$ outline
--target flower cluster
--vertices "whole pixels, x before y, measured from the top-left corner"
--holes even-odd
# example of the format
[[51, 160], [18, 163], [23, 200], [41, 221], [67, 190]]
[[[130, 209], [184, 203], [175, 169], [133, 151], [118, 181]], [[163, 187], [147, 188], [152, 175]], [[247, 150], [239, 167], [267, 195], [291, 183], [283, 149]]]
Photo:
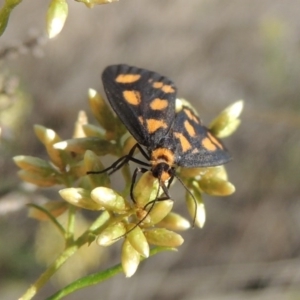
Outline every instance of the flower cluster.
[[[126, 184], [122, 193], [112, 189], [110, 179], [107, 173], [100, 173], [105, 168], [102, 162], [102, 157], [108, 154], [118, 157], [125, 156], [136, 142], [128, 133], [124, 126], [107, 105], [101, 96], [95, 90], [89, 90], [89, 97], [90, 105], [94, 115], [100, 126], [95, 126], [88, 123], [85, 113], [80, 112], [72, 139], [64, 141], [52, 130], [36, 125], [35, 132], [40, 141], [44, 144], [49, 156], [49, 161], [34, 157], [26, 156], [18, 156], [14, 158], [16, 164], [21, 168], [19, 175], [23, 180], [42, 187], [47, 187], [55, 185], [63, 185], [67, 188], [60, 190], [60, 195], [65, 201], [54, 203], [50, 202], [41, 209], [33, 211], [30, 215], [41, 220], [48, 219], [53, 220], [69, 208], [68, 203], [79, 208], [101, 212], [99, 219], [87, 231], [87, 244], [95, 241], [102, 246], [108, 246], [123, 238], [122, 251], [122, 264], [124, 272], [128, 278], [135, 273], [141, 259], [149, 257], [150, 245], [176, 248], [183, 243], [183, 238], [176, 231], [184, 230], [190, 227], [190, 222], [178, 214], [172, 212], [173, 201], [169, 199], [161, 201], [156, 201], [161, 192], [157, 179], [152, 176], [151, 172], [144, 173], [137, 181], [132, 188], [132, 175], [127, 163], [121, 170]], [[202, 227], [205, 221], [205, 212], [201, 193], [223, 196], [234, 193], [234, 187], [227, 179], [226, 169], [222, 166], [218, 167], [189, 169], [183, 168], [177, 170], [177, 174], [186, 187], [186, 198], [187, 206], [195, 225]], [[243, 105], [242, 101], [238, 101], [225, 110], [212, 123], [210, 127], [214, 134], [221, 137], [231, 134], [239, 125], [239, 117]], [[178, 99], [176, 103], [180, 106], [186, 100]], [[87, 172], [99, 172], [99, 174], [87, 174]], [[129, 199], [131, 193], [134, 199]]]

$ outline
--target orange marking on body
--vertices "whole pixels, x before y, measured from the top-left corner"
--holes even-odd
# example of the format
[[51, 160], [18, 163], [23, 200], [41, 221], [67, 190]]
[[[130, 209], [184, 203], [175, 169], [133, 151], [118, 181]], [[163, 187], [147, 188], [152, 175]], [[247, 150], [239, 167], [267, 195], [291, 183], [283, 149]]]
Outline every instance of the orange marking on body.
[[160, 179], [164, 182], [170, 179], [171, 176], [170, 175], [168, 172], [164, 171], [161, 175]]
[[188, 109], [184, 109], [184, 111], [187, 116], [190, 120], [192, 120], [198, 124], [200, 123], [198, 118]]
[[154, 150], [153, 150], [151, 154], [151, 162], [153, 165], [157, 165], [159, 163], [166, 163], [169, 165], [173, 165], [175, 160], [174, 159], [174, 154], [170, 149], [164, 148], [158, 148]]
[[129, 83], [133, 83], [137, 81], [141, 78], [141, 75], [139, 74], [120, 74], [116, 77], [115, 81], [119, 83], [127, 84]]
[[151, 109], [156, 110], [162, 110], [166, 108], [167, 106], [168, 108], [168, 101], [163, 99], [157, 98], [155, 98], [155, 99], [151, 101], [150, 105]]
[[[165, 164], [169, 166], [169, 168], [170, 170], [175, 161], [175, 157], [173, 152], [169, 149], [165, 148], [158, 148], [151, 152], [151, 158], [150, 162], [152, 166], [152, 171], [155, 171], [155, 169], [160, 163]], [[160, 180], [165, 181], [169, 179], [171, 177], [168, 171], [163, 170], [159, 178]]]
[[183, 152], [185, 152], [192, 148], [191, 144], [189, 142], [183, 134], [178, 132], [174, 132], [175, 137], [179, 139]]
[[161, 88], [164, 93], [174, 93], [175, 92], [174, 88], [170, 85], [165, 85]]
[[155, 119], [148, 119], [146, 120], [147, 124], [148, 131], [150, 134], [155, 132], [156, 131], [161, 128], [167, 128], [167, 124], [164, 121]]
[[224, 149], [223, 145], [209, 132], [207, 134], [208, 136], [214, 144], [218, 146], [220, 149]]
[[163, 84], [162, 82], [155, 82], [151, 85], [155, 88], [162, 88]]
[[184, 121], [184, 126], [188, 133], [191, 137], [194, 137], [196, 134], [194, 127], [192, 126], [188, 120]]
[[134, 105], [139, 105], [141, 102], [141, 95], [139, 91], [131, 90], [126, 90], [124, 91], [123, 92], [123, 96], [124, 98], [129, 104]]

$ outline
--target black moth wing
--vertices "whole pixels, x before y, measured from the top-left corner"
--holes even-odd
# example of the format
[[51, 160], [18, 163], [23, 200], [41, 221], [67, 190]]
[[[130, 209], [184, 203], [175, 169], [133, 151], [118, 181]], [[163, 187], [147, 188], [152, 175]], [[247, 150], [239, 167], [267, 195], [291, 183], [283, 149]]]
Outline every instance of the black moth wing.
[[175, 117], [175, 109], [176, 89], [173, 82], [167, 78], [157, 73], [143, 69], [122, 64], [109, 66], [103, 71], [102, 78], [104, 88], [109, 102], [115, 112], [135, 139], [142, 145], [149, 147], [158, 144], [162, 137], [167, 134]]
[[177, 142], [176, 154], [178, 166], [187, 167], [206, 167], [222, 165], [228, 162], [232, 159], [229, 153], [220, 139], [219, 139], [212, 134], [209, 129], [202, 125], [200, 120], [190, 107], [185, 106], [177, 113], [173, 128], [173, 135]]

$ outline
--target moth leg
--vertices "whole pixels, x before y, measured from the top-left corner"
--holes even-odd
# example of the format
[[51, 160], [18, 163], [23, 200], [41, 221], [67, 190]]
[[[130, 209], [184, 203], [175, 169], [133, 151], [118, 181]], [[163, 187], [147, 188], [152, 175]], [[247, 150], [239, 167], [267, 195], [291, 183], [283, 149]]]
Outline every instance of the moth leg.
[[127, 163], [130, 161], [140, 164], [144, 166], [150, 166], [149, 163], [147, 163], [133, 157], [135, 150], [138, 148], [144, 157], [149, 160], [149, 157], [143, 149], [139, 144], [135, 144], [131, 149], [128, 154], [122, 157], [121, 157], [117, 160], [110, 166], [100, 171], [88, 171], [87, 174], [99, 174], [104, 173], [108, 171], [111, 171], [107, 174], [109, 175], [113, 174], [115, 172], [125, 165]]

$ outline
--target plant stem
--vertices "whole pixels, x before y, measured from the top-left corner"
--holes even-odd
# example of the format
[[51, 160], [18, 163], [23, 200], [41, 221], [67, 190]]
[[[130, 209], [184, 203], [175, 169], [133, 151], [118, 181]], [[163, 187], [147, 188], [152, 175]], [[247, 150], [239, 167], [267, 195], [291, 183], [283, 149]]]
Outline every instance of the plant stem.
[[93, 233], [98, 233], [104, 228], [106, 223], [109, 219], [109, 215], [108, 212], [103, 212], [99, 218], [91, 225], [89, 229], [84, 232], [76, 241], [68, 245], [67, 247], [60, 255], [47, 269], [37, 280], [34, 284], [32, 284], [28, 290], [23, 294], [19, 300], [29, 300], [33, 298], [36, 294], [47, 282], [52, 276], [65, 262], [69, 258], [82, 246], [89, 241], [89, 235]]
[[[94, 285], [98, 284], [122, 272], [122, 265], [118, 264], [104, 271], [103, 271], [89, 275], [79, 279], [73, 282], [64, 288], [60, 291], [47, 298], [47, 300], [57, 300], [61, 299], [67, 295], [81, 289]], [[176, 249], [168, 247], [156, 247], [156, 248], [151, 249], [150, 256], [152, 256], [159, 253], [159, 252], [171, 250], [172, 251], [176, 250]]]

